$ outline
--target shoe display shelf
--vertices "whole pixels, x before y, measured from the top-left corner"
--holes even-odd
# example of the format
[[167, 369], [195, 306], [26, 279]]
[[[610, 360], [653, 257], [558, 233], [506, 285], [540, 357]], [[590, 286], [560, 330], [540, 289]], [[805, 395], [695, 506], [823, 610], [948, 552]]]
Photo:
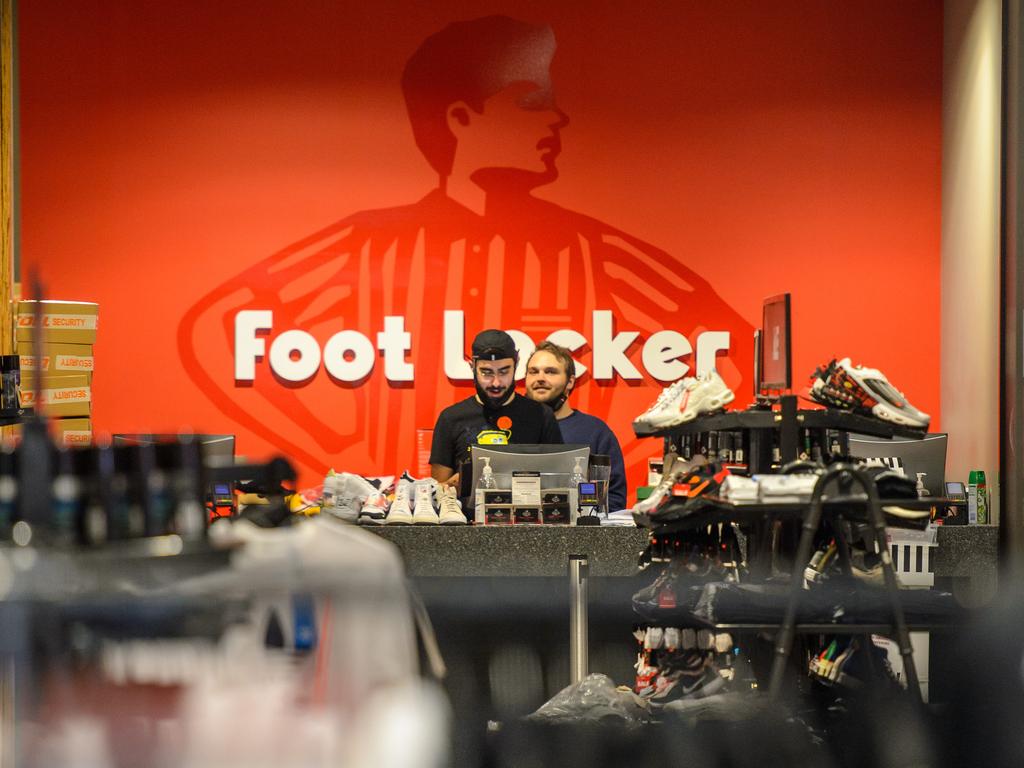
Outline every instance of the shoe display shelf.
[[19, 425], [34, 414], [33, 408], [18, 408], [20, 409], [8, 410], [0, 409], [0, 427], [5, 426]]
[[777, 445], [783, 466], [798, 458], [803, 436], [810, 433], [822, 447], [829, 446], [828, 433], [855, 433], [879, 437], [923, 438], [927, 434], [926, 430], [898, 425], [875, 418], [835, 409], [797, 409], [797, 396], [782, 396], [779, 410], [753, 408], [743, 411], [724, 412], [702, 416], [680, 425], [659, 429], [634, 426], [636, 437], [661, 437], [677, 442], [680, 437], [718, 432], [736, 432], [742, 435], [743, 446], [751, 474], [769, 472], [772, 462], [772, 448]]
[[[780, 697], [788, 658], [796, 634], [848, 633], [889, 635], [898, 643], [911, 696], [921, 700], [910, 635], [899, 594], [899, 587], [886, 539], [886, 525], [908, 525], [899, 515], [887, 515], [882, 507], [891, 506], [911, 510], [929, 508], [943, 500], [879, 500], [872, 478], [852, 464], [840, 463], [829, 466], [818, 480], [808, 503], [737, 503], [714, 497], [669, 502], [654, 515], [638, 517], [637, 524], [650, 528], [652, 537], [677, 534], [721, 523], [737, 523], [753, 530], [748, 560], [753, 579], [766, 576], [770, 554], [770, 528], [776, 521], [789, 519], [801, 525], [787, 597], [777, 622], [731, 622], [713, 626], [716, 631], [775, 631], [775, 639], [769, 689], [771, 699]], [[880, 437], [924, 438], [926, 432], [835, 409], [797, 410], [795, 396], [783, 396], [778, 410], [752, 410], [705, 415], [678, 426], [655, 430], [635, 429], [637, 437], [662, 437], [675, 446], [681, 437], [726, 431], [740, 432], [750, 474], [770, 472], [773, 461], [783, 466], [798, 459], [802, 439], [810, 433], [823, 448], [831, 445], [828, 434], [854, 432]], [[825, 521], [836, 539], [841, 572], [852, 580], [853, 572], [847, 533], [858, 530], [879, 554], [891, 621], [858, 621], [856, 616], [847, 616], [844, 623], [797, 623], [804, 587], [804, 566], [810, 562], [816, 535]], [[667, 608], [663, 623], [679, 626], [690, 614]], [[838, 484], [842, 491], [828, 496], [825, 490]], [[915, 629], [939, 628], [928, 621]]]

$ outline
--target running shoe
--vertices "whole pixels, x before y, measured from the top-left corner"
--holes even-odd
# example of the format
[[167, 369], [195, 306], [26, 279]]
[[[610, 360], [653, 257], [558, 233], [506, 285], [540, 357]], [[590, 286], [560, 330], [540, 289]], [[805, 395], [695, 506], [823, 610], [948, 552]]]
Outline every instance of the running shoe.
[[364, 501], [359, 513], [358, 523], [364, 525], [379, 525], [385, 523], [388, 509], [388, 504], [386, 495], [379, 491], [374, 491]]
[[652, 406], [634, 420], [634, 427], [653, 427], [651, 419], [661, 412], [670, 403], [677, 400], [682, 390], [691, 382], [696, 380], [692, 377], [684, 377], [668, 387], [664, 388]]
[[848, 357], [838, 361], [834, 359], [824, 368], [818, 368], [812, 376], [810, 395], [812, 399], [824, 405], [873, 416], [882, 420], [908, 427], [927, 429], [931, 416], [920, 411], [910, 404], [905, 396], [892, 385], [881, 371], [853, 365]]
[[735, 399], [735, 395], [724, 382], [716, 370], [712, 369], [698, 378], [685, 378], [663, 391], [657, 402], [634, 423], [652, 429], [661, 429], [676, 426], [693, 420], [699, 416], [719, 410]]
[[467, 524], [467, 518], [463, 512], [461, 503], [457, 496], [457, 492], [454, 486], [448, 485], [438, 485], [439, 503], [439, 521], [441, 525], [463, 525]]
[[384, 522], [390, 525], [412, 525], [414, 521], [411, 509], [410, 499], [415, 484], [404, 477], [398, 481], [394, 497]]
[[431, 479], [417, 480], [414, 485], [415, 500], [412, 517], [412, 523], [419, 525], [424, 524], [435, 525], [439, 523], [439, 517], [433, 501], [435, 481]]
[[662, 479], [647, 498], [637, 503], [633, 509], [634, 514], [649, 514], [659, 507], [672, 493], [672, 488], [678, 483], [685, 479], [685, 475], [706, 463], [706, 458], [701, 454], [697, 455], [689, 462], [678, 458], [675, 454], [666, 454]]
[[[691, 469], [679, 476], [672, 487], [670, 496], [666, 497], [662, 504], [648, 514], [648, 518], [656, 524], [684, 518], [698, 511], [706, 506], [704, 499], [709, 496], [717, 496], [721, 486], [730, 475], [728, 468], [713, 464], [706, 464]], [[674, 500], [682, 503], [668, 503]]]
[[681, 674], [674, 674], [664, 679], [666, 683], [659, 687], [653, 695], [649, 697], [651, 703], [666, 704], [678, 701], [683, 701], [703, 698], [722, 693], [726, 690], [726, 682], [714, 666], [701, 670], [697, 676], [692, 676]]

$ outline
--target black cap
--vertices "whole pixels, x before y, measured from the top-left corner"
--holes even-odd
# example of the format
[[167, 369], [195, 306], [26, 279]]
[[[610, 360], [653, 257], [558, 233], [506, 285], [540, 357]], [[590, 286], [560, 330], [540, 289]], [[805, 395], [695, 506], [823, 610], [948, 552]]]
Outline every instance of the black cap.
[[472, 356], [474, 360], [480, 359], [487, 360], [498, 360], [510, 358], [518, 358], [515, 344], [511, 336], [503, 331], [493, 329], [489, 329], [479, 333], [474, 340], [472, 346]]

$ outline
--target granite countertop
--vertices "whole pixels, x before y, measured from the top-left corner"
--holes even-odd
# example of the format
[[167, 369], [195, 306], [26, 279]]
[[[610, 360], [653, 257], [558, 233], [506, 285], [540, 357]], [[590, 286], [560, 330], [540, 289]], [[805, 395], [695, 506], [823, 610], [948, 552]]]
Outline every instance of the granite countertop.
[[[631, 576], [637, 572], [638, 555], [646, 547], [649, 530], [625, 527], [520, 526], [380, 526], [367, 529], [394, 543], [403, 551], [410, 576], [470, 577], [475, 576], [530, 576], [545, 577], [566, 575], [570, 555], [588, 556], [590, 576]], [[933, 573], [938, 576], [994, 582], [997, 571], [997, 526], [939, 526], [937, 535], [938, 545], [931, 557]]]
[[932, 556], [931, 561], [935, 575], [972, 578], [996, 573], [998, 557], [998, 525], [971, 525], [969, 526], [940, 526], [936, 529], [938, 546]]
[[631, 576], [637, 572], [638, 556], [647, 544], [649, 531], [630, 527], [518, 526], [381, 526], [367, 528], [398, 546], [404, 554], [409, 575], [415, 576], [567, 576], [570, 555], [587, 555], [590, 576]]

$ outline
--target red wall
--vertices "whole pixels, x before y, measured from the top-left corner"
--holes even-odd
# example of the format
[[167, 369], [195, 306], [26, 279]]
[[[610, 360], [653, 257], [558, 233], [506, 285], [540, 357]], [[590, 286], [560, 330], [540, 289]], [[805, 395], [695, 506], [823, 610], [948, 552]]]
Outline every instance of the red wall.
[[[592, 310], [612, 310], [618, 329], [641, 333], [628, 355], [641, 371], [642, 341], [657, 329], [676, 329], [694, 341], [700, 329], [731, 331], [732, 351], [718, 364], [745, 401], [749, 387], [749, 334], [765, 296], [792, 291], [796, 382], [835, 354], [878, 367], [938, 424], [942, 5], [931, 2], [787, 2], [483, 3], [160, 2], [35, 0], [20, 4], [22, 267], [39, 266], [52, 297], [94, 300], [102, 305], [94, 391], [96, 427], [109, 432], [178, 429], [237, 433], [239, 452], [256, 458], [279, 450], [295, 457], [308, 483], [328, 467], [387, 474], [413, 464], [415, 428], [432, 426], [435, 412], [472, 389], [443, 375], [439, 318], [444, 309], [465, 309], [467, 337], [489, 322], [527, 331], [536, 341], [557, 327], [573, 327], [592, 341]], [[551, 69], [559, 107], [567, 114], [556, 180], [534, 190], [537, 198], [557, 205], [507, 211], [475, 233], [422, 212], [396, 222], [394, 207], [416, 202], [438, 183], [413, 141], [399, 83], [406, 60], [424, 38], [451, 22], [493, 13], [551, 25], [559, 45]], [[305, 328], [321, 342], [344, 327], [374, 338], [385, 314], [403, 314], [412, 337], [413, 386], [388, 384], [381, 359], [365, 381], [342, 385], [322, 371], [302, 386], [284, 386], [261, 361], [252, 385], [234, 380], [231, 329], [237, 310], [274, 309], [274, 331]], [[629, 424], [663, 386], [645, 374], [640, 382], [584, 380], [576, 404], [608, 419], [622, 441], [635, 483], [654, 442], [633, 440]], [[457, 272], [444, 245], [462, 236], [487, 248], [498, 233], [506, 250], [500, 267], [467, 257]], [[575, 281], [566, 289], [556, 263], [564, 244]], [[527, 311], [524, 303], [536, 279], [545, 291], [541, 308]], [[567, 290], [563, 308], [543, 313], [551, 296]], [[590, 366], [593, 353], [585, 346], [578, 359]], [[420, 228], [429, 242], [416, 251]]]

